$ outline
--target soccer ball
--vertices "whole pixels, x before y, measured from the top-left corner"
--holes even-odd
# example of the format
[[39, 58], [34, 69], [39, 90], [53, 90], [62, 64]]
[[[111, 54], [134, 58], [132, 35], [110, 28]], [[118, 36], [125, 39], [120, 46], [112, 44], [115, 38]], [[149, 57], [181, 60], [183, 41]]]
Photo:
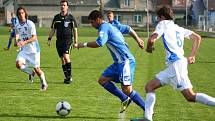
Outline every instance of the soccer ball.
[[58, 102], [56, 106], [56, 111], [58, 115], [62, 116], [66, 116], [70, 113], [71, 109], [71, 107], [69, 103], [65, 101], [60, 101], [62, 102]]

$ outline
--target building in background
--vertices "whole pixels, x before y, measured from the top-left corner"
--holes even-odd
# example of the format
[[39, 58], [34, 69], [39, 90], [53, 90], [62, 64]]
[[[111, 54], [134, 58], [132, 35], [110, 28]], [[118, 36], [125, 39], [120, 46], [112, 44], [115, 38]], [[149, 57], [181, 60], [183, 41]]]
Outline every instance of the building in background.
[[[132, 26], [145, 26], [147, 21], [146, 19], [147, 13], [147, 9], [149, 13], [153, 13], [152, 3], [150, 2], [153, 0], [149, 0], [148, 5], [149, 5], [148, 9], [146, 8], [146, 2], [148, 0], [68, 0], [69, 2], [69, 6], [70, 10], [76, 18], [77, 19], [78, 25], [85, 26], [85, 25], [89, 25], [89, 23], [87, 19], [89, 12], [96, 9], [99, 10], [100, 7], [103, 6], [103, 11], [104, 13], [110, 10], [114, 11], [116, 16], [115, 17], [121, 22], [125, 24], [128, 24]], [[52, 20], [54, 15], [60, 12], [59, 8], [60, 10], [59, 3], [60, 5], [59, 0], [38, 0], [34, 1], [30, 0], [3, 0], [4, 12], [5, 20], [4, 20], [6, 24], [10, 24], [10, 13], [17, 9], [17, 7], [22, 6], [23, 6], [28, 10], [29, 18], [30, 19], [34, 21], [38, 26], [50, 26]], [[152, 23], [151, 20], [151, 16], [150, 19], [150, 23]], [[102, 1], [102, 6], [101, 4]]]

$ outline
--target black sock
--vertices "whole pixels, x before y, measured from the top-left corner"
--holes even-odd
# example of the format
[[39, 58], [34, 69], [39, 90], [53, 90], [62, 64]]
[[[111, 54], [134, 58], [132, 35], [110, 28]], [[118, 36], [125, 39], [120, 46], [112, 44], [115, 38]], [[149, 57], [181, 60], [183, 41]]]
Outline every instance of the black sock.
[[71, 62], [65, 64], [67, 72], [68, 76], [67, 74], [69, 80], [72, 76], [72, 75]]
[[68, 73], [67, 72], [66, 65], [62, 65], [62, 67], [66, 80], [68, 77]]

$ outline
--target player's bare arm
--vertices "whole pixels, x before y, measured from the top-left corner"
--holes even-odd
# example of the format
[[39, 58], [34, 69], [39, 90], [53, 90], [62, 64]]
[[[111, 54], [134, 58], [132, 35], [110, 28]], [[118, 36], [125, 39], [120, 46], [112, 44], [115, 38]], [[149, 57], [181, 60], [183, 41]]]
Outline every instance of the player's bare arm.
[[73, 29], [74, 41], [74, 45], [72, 46], [76, 47], [78, 43], [78, 35], [77, 28], [75, 28]]
[[153, 33], [149, 38], [147, 44], [147, 46], [146, 51], [149, 53], [153, 53], [151, 52], [155, 49], [154, 48], [153, 46], [158, 36], [158, 34], [157, 33]]
[[47, 43], [49, 47], [51, 45], [51, 41], [54, 34], [55, 34], [55, 30], [56, 29], [52, 28], [49, 34], [48, 41], [48, 43]]
[[17, 43], [18, 46], [21, 47], [36, 40], [37, 40], [37, 35], [32, 35], [32, 37], [30, 39], [26, 40], [22, 40]]
[[188, 59], [188, 63], [191, 64], [195, 63], [195, 56], [198, 49], [200, 45], [201, 41], [201, 36], [195, 33], [193, 33], [189, 36], [191, 40], [193, 40], [192, 50], [190, 55], [189, 55], [187, 59]]
[[141, 49], [144, 49], [144, 41], [139, 37], [135, 31], [131, 28], [130, 33], [129, 31], [129, 35], [133, 37], [134, 38]]
[[77, 47], [75, 48], [82, 48], [87, 47], [92, 48], [96, 48], [101, 47], [95, 42], [86, 42], [82, 43], [78, 43]]

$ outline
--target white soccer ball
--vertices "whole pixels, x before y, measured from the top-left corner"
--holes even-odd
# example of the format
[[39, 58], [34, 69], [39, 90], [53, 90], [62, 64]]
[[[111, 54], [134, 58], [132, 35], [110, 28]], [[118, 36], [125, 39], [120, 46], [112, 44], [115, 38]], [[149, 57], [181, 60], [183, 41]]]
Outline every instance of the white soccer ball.
[[71, 106], [68, 102], [64, 101], [60, 101], [62, 102], [58, 102], [56, 106], [56, 111], [58, 115], [62, 116], [66, 116], [70, 113], [71, 109]]

